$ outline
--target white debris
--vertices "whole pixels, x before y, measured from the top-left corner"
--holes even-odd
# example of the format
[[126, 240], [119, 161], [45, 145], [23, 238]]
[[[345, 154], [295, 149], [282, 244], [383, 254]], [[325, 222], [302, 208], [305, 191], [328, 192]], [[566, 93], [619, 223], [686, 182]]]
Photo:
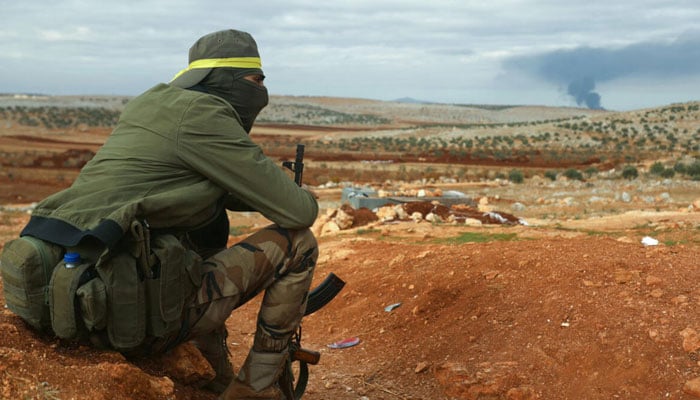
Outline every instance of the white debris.
[[642, 244], [646, 246], [655, 246], [659, 244], [659, 242], [658, 240], [648, 236], [645, 236], [641, 241]]
[[499, 222], [504, 224], [508, 222], [508, 220], [498, 213], [494, 212], [486, 212], [488, 213], [484, 213], [484, 215], [496, 220]]

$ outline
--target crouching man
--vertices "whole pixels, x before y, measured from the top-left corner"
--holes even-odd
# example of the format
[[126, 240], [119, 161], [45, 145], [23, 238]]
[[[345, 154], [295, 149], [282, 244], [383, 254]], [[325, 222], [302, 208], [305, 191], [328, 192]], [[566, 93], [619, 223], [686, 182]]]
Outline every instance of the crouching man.
[[[285, 369], [291, 337], [301, 323], [318, 253], [316, 241], [309, 229], [317, 217], [318, 206], [313, 194], [298, 185], [248, 137], [256, 116], [269, 102], [256, 41], [247, 33], [229, 29], [204, 35], [189, 50], [189, 65], [168, 84], [159, 84], [128, 102], [115, 129], [92, 160], [86, 164], [71, 187], [41, 200], [19, 238], [6, 244], [1, 260], [6, 300], [10, 308], [38, 329], [49, 329], [62, 338], [84, 340], [131, 355], [148, 355], [166, 351], [191, 339], [216, 370], [216, 377], [207, 387], [222, 394], [221, 399], [284, 399], [278, 383]], [[228, 357], [225, 322], [233, 310], [264, 291], [252, 348], [236, 376]], [[273, 223], [226, 249], [229, 231], [227, 211], [258, 211]]]

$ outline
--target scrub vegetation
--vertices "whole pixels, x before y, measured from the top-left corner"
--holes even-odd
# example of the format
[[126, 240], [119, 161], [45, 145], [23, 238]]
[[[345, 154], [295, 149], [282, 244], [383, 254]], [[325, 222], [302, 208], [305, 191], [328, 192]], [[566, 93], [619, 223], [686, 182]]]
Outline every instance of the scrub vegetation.
[[[631, 180], [643, 175], [664, 179], [670, 178], [700, 180], [700, 103], [694, 102], [638, 111], [620, 112], [574, 108], [416, 104], [364, 100], [273, 96], [270, 104], [260, 115], [252, 133], [268, 155], [284, 159], [294, 154], [295, 143], [303, 142], [306, 146], [305, 181], [311, 184], [348, 181], [381, 181], [389, 179], [450, 179], [461, 181], [500, 178], [519, 183], [536, 174], [554, 180], [560, 177], [582, 181], [604, 174], [606, 178]], [[4, 146], [0, 152], [1, 164], [8, 179], [23, 175], [16, 167], [43, 169], [34, 178], [70, 182], [74, 175], [70, 170], [81, 167], [88, 161], [116, 123], [128, 98], [60, 98], [20, 99], [0, 96], [0, 135], [7, 137], [11, 133], [20, 142], [19, 134], [38, 134], [34, 141], [73, 141], [50, 150], [38, 149], [33, 146]], [[88, 132], [101, 132], [99, 137], [66, 139], [75, 132]]]

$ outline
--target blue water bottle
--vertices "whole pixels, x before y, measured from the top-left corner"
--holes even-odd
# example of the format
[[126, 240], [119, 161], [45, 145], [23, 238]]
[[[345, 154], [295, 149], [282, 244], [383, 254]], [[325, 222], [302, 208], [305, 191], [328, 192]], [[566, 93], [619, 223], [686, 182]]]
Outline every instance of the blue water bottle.
[[64, 260], [65, 268], [73, 268], [77, 267], [80, 263], [81, 262], [81, 258], [79, 253], [71, 252], [69, 252], [64, 254]]

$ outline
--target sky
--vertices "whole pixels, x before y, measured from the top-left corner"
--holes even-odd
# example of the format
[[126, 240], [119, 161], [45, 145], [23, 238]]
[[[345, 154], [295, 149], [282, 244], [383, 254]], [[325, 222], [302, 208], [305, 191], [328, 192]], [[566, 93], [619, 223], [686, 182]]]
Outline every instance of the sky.
[[0, 0], [0, 93], [37, 93], [53, 95], [136, 95], [161, 82], [167, 82], [188, 63], [188, 49], [200, 36], [223, 29], [236, 29], [250, 32], [258, 43], [269, 92], [276, 95], [351, 97], [384, 100], [408, 98], [440, 103], [566, 106], [600, 108], [621, 111], [654, 107], [700, 99], [700, 0], [651, 1], [647, 0], [418, 0], [257, 0], [253, 1], [191, 0], [88, 1], [84, 0]]

